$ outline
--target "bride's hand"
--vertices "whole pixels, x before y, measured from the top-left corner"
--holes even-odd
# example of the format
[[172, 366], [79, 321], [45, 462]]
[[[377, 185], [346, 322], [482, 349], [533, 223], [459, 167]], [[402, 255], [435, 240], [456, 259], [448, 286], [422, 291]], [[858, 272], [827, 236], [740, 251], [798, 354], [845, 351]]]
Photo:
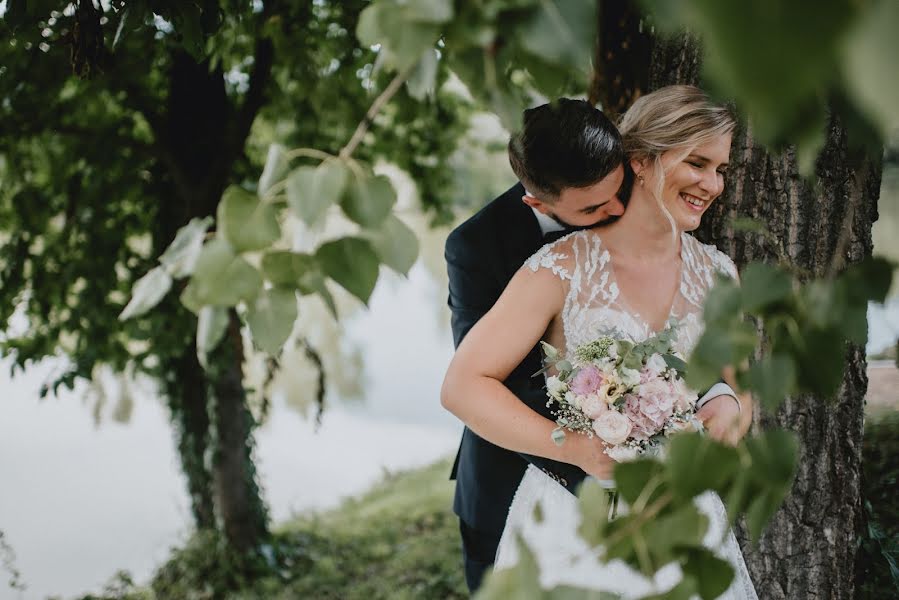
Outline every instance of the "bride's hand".
[[725, 394], [714, 398], [707, 403], [695, 414], [703, 423], [711, 438], [722, 443], [730, 445], [736, 445], [742, 436], [740, 429], [740, 407], [733, 397]]
[[585, 435], [568, 435], [569, 440], [577, 440], [574, 446], [575, 454], [573, 464], [579, 467], [589, 475], [602, 480], [609, 480], [613, 478], [613, 472], [615, 461], [604, 452], [607, 445], [598, 437], [589, 438]]

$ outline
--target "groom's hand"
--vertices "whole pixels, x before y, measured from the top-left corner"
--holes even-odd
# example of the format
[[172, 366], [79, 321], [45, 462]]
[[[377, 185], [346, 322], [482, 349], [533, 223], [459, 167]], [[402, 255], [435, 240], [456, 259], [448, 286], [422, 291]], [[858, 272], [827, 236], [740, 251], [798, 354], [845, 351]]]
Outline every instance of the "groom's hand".
[[736, 445], [741, 438], [740, 423], [740, 406], [732, 396], [726, 395], [720, 395], [708, 401], [696, 414], [703, 423], [710, 436], [717, 441], [731, 445]]

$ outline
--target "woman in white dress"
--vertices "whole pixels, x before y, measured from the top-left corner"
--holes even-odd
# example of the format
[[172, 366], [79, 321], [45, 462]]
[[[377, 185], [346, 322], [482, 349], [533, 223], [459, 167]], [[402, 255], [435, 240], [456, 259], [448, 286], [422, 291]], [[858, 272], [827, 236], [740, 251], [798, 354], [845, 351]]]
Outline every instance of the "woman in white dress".
[[[723, 190], [735, 119], [726, 108], [713, 104], [701, 90], [688, 86], [670, 86], [639, 98], [619, 123], [624, 146], [636, 179], [625, 214], [611, 225], [575, 232], [537, 251], [514, 277], [494, 307], [473, 328], [458, 349], [445, 377], [442, 403], [482, 438], [508, 449], [577, 464], [570, 454], [590, 447], [578, 441], [557, 447], [550, 438], [556, 424], [525, 407], [501, 382], [541, 338], [561, 350], [608, 335], [638, 342], [665, 328], [671, 318], [679, 322], [678, 350], [688, 356], [702, 331], [702, 304], [718, 273], [736, 278], [736, 269], [729, 257], [687, 234], [699, 226], [702, 215]], [[513, 565], [518, 557], [516, 537], [520, 535], [535, 555], [544, 588], [565, 584], [617, 593], [628, 599], [668, 590], [681, 578], [678, 566], [668, 565], [651, 582], [619, 560], [601, 565], [596, 554], [576, 533], [580, 518], [575, 497], [533, 465], [526, 472], [511, 507], [497, 556], [496, 569]], [[722, 599], [757, 599], [734, 535], [727, 530], [724, 506], [715, 494], [709, 492], [696, 500], [710, 521], [705, 543], [733, 566], [737, 577]], [[747, 432], [751, 419], [751, 399], [743, 394], [709, 424], [709, 434], [717, 439], [734, 443]], [[601, 480], [610, 478], [613, 462], [607, 458], [597, 461], [590, 474]], [[543, 521], [535, 521], [534, 508], [540, 503]]]

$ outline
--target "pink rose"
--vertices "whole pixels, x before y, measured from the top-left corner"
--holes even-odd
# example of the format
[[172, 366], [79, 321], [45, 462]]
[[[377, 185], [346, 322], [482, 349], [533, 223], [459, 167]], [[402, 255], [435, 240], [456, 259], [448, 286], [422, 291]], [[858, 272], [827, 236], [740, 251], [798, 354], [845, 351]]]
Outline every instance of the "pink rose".
[[611, 445], [616, 445], [626, 441], [631, 432], [632, 426], [630, 420], [624, 415], [616, 411], [609, 410], [602, 413], [593, 423], [593, 430], [602, 440]]
[[571, 390], [580, 395], [586, 396], [598, 390], [604, 380], [601, 372], [596, 367], [589, 365], [579, 370], [572, 380], [569, 386]]

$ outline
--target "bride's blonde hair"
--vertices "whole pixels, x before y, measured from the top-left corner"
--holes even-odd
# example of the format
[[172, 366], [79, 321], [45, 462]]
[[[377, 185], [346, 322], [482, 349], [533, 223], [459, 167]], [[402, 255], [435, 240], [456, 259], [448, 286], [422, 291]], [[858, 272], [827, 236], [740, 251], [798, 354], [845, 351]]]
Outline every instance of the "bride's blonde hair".
[[695, 148], [723, 135], [732, 133], [736, 126], [736, 119], [732, 111], [726, 106], [713, 103], [706, 93], [694, 86], [674, 85], [661, 88], [638, 98], [622, 117], [618, 125], [627, 159], [644, 161], [659, 176], [654, 190], [650, 190], [660, 209], [669, 221], [675, 236], [677, 232], [674, 219], [662, 201], [666, 173], [661, 158], [664, 153], [674, 150], [678, 153], [670, 164], [675, 165], [688, 156]]

